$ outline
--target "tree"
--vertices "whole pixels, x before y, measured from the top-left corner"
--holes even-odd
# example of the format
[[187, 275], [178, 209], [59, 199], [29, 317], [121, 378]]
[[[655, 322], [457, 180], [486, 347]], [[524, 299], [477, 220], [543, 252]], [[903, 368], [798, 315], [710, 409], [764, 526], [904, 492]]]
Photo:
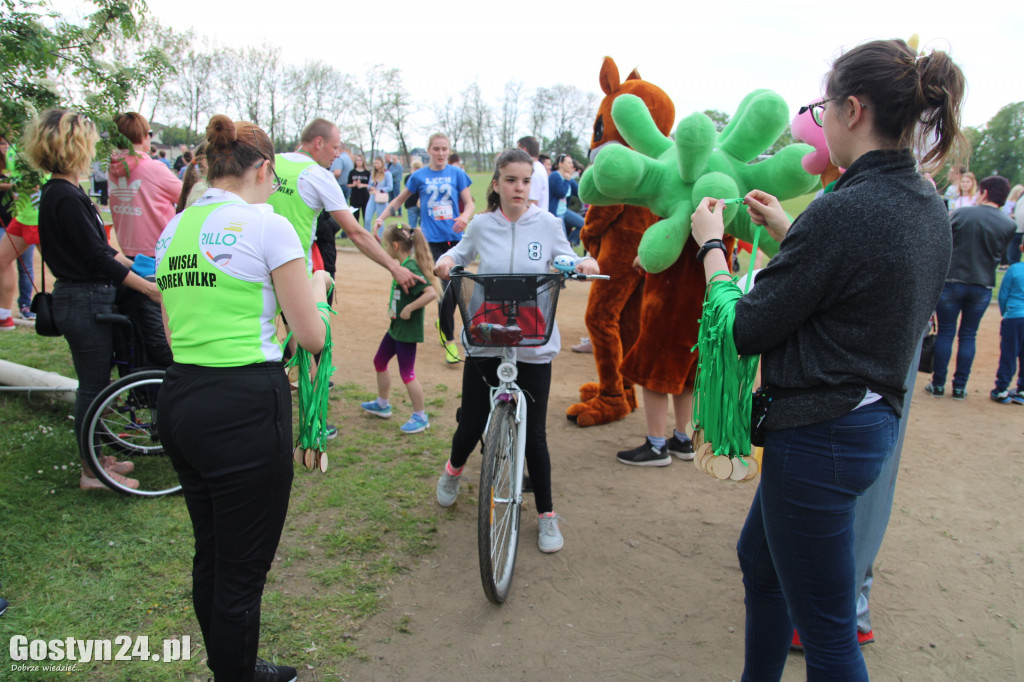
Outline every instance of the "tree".
[[189, 51], [179, 57], [177, 68], [176, 90], [169, 99], [176, 105], [188, 128], [197, 132], [206, 129], [205, 122], [213, 112], [213, 108], [219, 103], [214, 97], [214, 75], [221, 60], [220, 54], [209, 51], [206, 40], [197, 38], [191, 30], [188, 34]]
[[728, 124], [730, 120], [729, 114], [719, 110], [709, 109], [701, 112], [713, 121], [716, 131], [720, 133]]
[[511, 80], [505, 83], [501, 111], [501, 118], [497, 133], [500, 146], [504, 149], [514, 148], [517, 137], [520, 100], [522, 96], [523, 84], [519, 81]]
[[433, 109], [437, 125], [443, 133], [449, 136], [452, 151], [460, 150], [459, 141], [465, 136], [468, 126], [463, 102], [457, 102], [449, 95], [444, 104], [434, 104]]
[[392, 76], [384, 82], [384, 92], [382, 99], [385, 117], [388, 126], [398, 142], [400, 154], [403, 159], [408, 157], [408, 145], [405, 137], [409, 131], [410, 121], [412, 113], [412, 99], [406, 90], [399, 70], [394, 68]]
[[1000, 175], [1006, 177], [1012, 184], [1024, 182], [1024, 101], [1005, 105], [981, 130], [976, 130], [968, 136], [972, 149], [970, 163], [971, 170], [979, 179], [991, 175]]
[[[88, 116], [101, 128], [110, 129], [113, 113], [123, 108], [130, 96], [148, 83], [148, 71], [152, 64], [147, 57], [130, 66], [103, 59], [102, 38], [115, 29], [128, 38], [134, 38], [146, 9], [145, 3], [140, 0], [91, 0], [97, 10], [80, 25], [63, 19], [42, 0], [0, 0], [0, 98], [0, 128], [15, 141], [29, 119], [44, 109], [56, 106], [71, 107]], [[21, 196], [27, 200], [28, 192], [23, 191], [38, 183], [39, 177], [19, 160]], [[111, 143], [103, 142], [99, 155], [109, 152]]]
[[[400, 73], [397, 68], [387, 68], [377, 63], [366, 74], [363, 82], [356, 92], [354, 102], [358, 120], [369, 137], [369, 146], [367, 150], [372, 156], [376, 156], [382, 135], [388, 125], [388, 114], [385, 109], [393, 98], [396, 85], [401, 83]], [[366, 159], [368, 167], [372, 162], [372, 157]], [[362, 147], [361, 135], [358, 139]]]
[[534, 136], [555, 140], [567, 132], [578, 140], [591, 123], [598, 105], [597, 95], [581, 90], [575, 86], [558, 84], [550, 88], [538, 88], [531, 101], [531, 118]]
[[147, 113], [148, 120], [154, 121], [166, 95], [166, 90], [176, 76], [175, 57], [186, 48], [186, 36], [162, 25], [153, 17], [142, 17], [134, 34], [126, 34], [116, 25], [108, 27], [98, 47], [109, 61], [123, 65], [136, 71], [145, 70], [146, 81], [137, 88], [129, 105], [132, 110]]
[[493, 154], [494, 127], [492, 110], [489, 105], [485, 102], [478, 82], [474, 81], [466, 89], [463, 93], [463, 109], [467, 126], [467, 136], [473, 148], [476, 170], [480, 170], [489, 164], [483, 160]]

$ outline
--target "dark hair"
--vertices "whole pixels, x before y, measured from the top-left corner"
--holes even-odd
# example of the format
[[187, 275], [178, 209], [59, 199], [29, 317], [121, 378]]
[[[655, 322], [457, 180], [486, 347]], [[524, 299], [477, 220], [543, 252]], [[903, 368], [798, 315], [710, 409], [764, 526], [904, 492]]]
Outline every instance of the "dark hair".
[[451, 153], [448, 158], [447, 161], [448, 164], [453, 165], [457, 164], [461, 161], [461, 157], [456, 153]]
[[539, 156], [540, 146], [536, 138], [529, 136], [521, 137], [517, 142], [517, 147], [525, 151], [531, 157], [531, 161]]
[[208, 143], [207, 154], [208, 161], [207, 180], [210, 184], [222, 177], [242, 177], [259, 159], [265, 159], [274, 164], [273, 145], [266, 133], [254, 124], [244, 121], [234, 122], [227, 116], [219, 114], [212, 117], [208, 125], [206, 138]]
[[114, 121], [119, 132], [123, 135], [134, 145], [141, 144], [149, 138], [149, 124], [146, 118], [138, 112], [127, 112], [117, 115]]
[[[549, 155], [543, 154], [539, 154], [537, 158], [542, 164], [545, 160], [552, 161], [551, 157]], [[559, 156], [563, 156], [565, 155], [561, 155]]]
[[187, 206], [187, 200], [193, 188], [199, 181], [202, 177], [200, 168], [206, 161], [206, 153], [209, 143], [204, 140], [196, 149], [192, 159], [188, 163], [183, 179], [182, 187], [178, 202], [176, 206], [176, 213], [181, 213]]
[[898, 145], [926, 151], [920, 162], [924, 170], [936, 170], [947, 157], [966, 158], [969, 153], [969, 145], [960, 130], [960, 111], [965, 89], [965, 81], [962, 71], [945, 52], [939, 51], [918, 55], [901, 39], [872, 41], [858, 46], [836, 59], [826, 81], [826, 96], [839, 99], [851, 96], [866, 96], [873, 112], [873, 124], [877, 133]]
[[510, 164], [515, 163], [524, 163], [532, 167], [533, 159], [524, 151], [520, 149], [509, 149], [504, 151], [498, 156], [494, 173], [488, 187], [486, 194], [487, 207], [486, 212], [491, 212], [500, 209], [500, 196], [494, 187], [495, 183], [499, 178], [501, 170]]
[[994, 175], [983, 178], [978, 184], [978, 192], [987, 191], [987, 200], [1001, 207], [1005, 204], [1008, 195], [1010, 191], [1010, 183], [1006, 178], [998, 175]]

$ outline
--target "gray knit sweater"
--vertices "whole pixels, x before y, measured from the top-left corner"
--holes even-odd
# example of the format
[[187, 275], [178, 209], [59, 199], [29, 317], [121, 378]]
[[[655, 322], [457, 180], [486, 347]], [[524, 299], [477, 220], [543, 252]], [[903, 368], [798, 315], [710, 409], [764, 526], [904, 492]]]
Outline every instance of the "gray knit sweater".
[[[950, 259], [951, 237], [948, 214], [933, 186], [918, 175], [910, 150], [891, 151], [878, 150], [860, 156], [837, 182], [833, 191], [813, 201], [793, 224], [778, 251], [749, 293], [737, 303], [734, 335], [737, 348], [741, 354], [762, 354], [762, 384], [787, 392], [772, 403], [766, 424], [769, 430], [792, 428], [834, 419], [853, 409], [869, 389], [881, 395], [900, 415], [906, 374], [927, 321], [939, 297]], [[807, 392], [793, 395], [794, 389]]]

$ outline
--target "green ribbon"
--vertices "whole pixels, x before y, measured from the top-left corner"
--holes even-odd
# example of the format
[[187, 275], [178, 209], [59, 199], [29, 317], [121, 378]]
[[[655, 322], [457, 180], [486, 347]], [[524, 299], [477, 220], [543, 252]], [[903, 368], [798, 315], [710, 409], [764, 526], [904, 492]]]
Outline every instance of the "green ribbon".
[[[313, 449], [320, 452], [325, 452], [327, 438], [326, 434], [328, 407], [328, 397], [330, 378], [334, 371], [332, 356], [333, 346], [330, 323], [328, 314], [337, 314], [325, 303], [318, 303], [326, 329], [325, 340], [315, 374], [311, 378], [312, 355], [300, 346], [296, 346], [296, 351], [285, 367], [298, 366], [299, 430], [298, 445], [306, 449]], [[291, 337], [290, 333], [283, 343], [287, 344]]]
[[[733, 335], [736, 303], [749, 288], [751, 278], [748, 274], [745, 290], [741, 291], [736, 278], [726, 271], [715, 272], [706, 290], [696, 348], [700, 353], [694, 389], [692, 420], [695, 429], [704, 429], [705, 441], [713, 444], [714, 454], [735, 457], [745, 457], [751, 454], [750, 431], [753, 387], [756, 379], [758, 356], [740, 356], [736, 348]], [[750, 263], [756, 255], [761, 229], [755, 231]], [[718, 275], [726, 275], [729, 280], [714, 280]]]

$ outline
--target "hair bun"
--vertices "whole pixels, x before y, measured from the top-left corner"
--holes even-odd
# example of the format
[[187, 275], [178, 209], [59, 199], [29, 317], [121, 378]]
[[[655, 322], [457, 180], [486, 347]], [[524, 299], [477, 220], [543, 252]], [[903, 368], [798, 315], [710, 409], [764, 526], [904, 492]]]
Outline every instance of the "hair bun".
[[207, 139], [211, 145], [216, 149], [224, 149], [228, 147], [237, 140], [237, 131], [234, 123], [228, 116], [221, 114], [217, 114], [212, 117], [207, 127]]

